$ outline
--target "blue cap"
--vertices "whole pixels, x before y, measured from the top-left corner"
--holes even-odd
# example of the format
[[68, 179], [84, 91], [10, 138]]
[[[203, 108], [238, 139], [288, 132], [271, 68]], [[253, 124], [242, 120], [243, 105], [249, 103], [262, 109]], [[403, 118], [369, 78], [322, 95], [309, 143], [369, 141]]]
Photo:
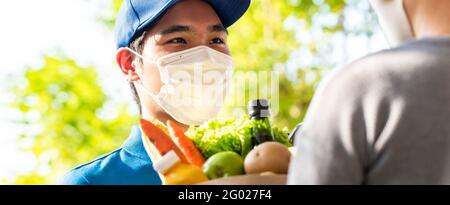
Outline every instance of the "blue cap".
[[[128, 47], [130, 42], [134, 37], [138, 33], [149, 26], [153, 25], [164, 12], [172, 6], [183, 0], [124, 0], [122, 4], [116, 19], [115, 31], [116, 37], [116, 44], [117, 48], [124, 47]], [[241, 17], [249, 7], [251, 0], [204, 0], [211, 5], [218, 15], [224, 27], [229, 27]]]

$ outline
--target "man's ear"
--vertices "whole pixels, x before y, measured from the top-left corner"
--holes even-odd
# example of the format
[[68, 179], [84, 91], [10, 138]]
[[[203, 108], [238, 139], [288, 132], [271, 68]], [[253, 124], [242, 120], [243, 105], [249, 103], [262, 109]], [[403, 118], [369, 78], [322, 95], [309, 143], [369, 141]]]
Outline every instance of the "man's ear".
[[134, 54], [127, 49], [122, 47], [123, 48], [119, 48], [116, 55], [116, 60], [123, 74], [127, 75], [127, 77], [128, 81], [132, 82], [133, 81], [139, 80], [139, 77], [136, 72], [135, 67], [134, 58]]

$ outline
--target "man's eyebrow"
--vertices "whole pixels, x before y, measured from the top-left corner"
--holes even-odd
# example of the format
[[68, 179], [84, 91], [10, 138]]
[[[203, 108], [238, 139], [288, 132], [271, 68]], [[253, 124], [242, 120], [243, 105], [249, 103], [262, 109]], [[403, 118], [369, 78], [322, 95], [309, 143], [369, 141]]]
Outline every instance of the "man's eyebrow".
[[228, 35], [228, 30], [221, 24], [215, 24], [217, 25], [210, 26], [209, 29], [211, 32], [226, 32]]
[[174, 33], [183, 32], [190, 32], [192, 31], [190, 27], [189, 26], [179, 25], [172, 25], [174, 26], [170, 26], [170, 27], [165, 29], [160, 32], [161, 35], [165, 35]]

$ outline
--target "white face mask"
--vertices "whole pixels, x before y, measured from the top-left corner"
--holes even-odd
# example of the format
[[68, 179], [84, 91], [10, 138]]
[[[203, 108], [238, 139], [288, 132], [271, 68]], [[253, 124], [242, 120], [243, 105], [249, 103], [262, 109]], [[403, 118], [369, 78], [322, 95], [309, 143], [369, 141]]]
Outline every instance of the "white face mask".
[[157, 104], [176, 120], [181, 123], [188, 125], [198, 125], [216, 116], [222, 107], [227, 93], [228, 93], [234, 63], [231, 56], [222, 53], [206, 46], [199, 46], [193, 48], [174, 53], [161, 57], [156, 60], [146, 58], [130, 49], [129, 50], [137, 56], [144, 60], [152, 62], [156, 64], [159, 70], [161, 80], [164, 84], [161, 88], [158, 94], [154, 94], [146, 88], [140, 80], [138, 83], [148, 95], [152, 97]]
[[396, 46], [407, 41], [414, 39], [414, 34], [409, 21], [405, 10], [403, 4], [403, 0], [369, 0], [372, 5], [372, 7], [378, 16], [379, 22], [391, 46]]

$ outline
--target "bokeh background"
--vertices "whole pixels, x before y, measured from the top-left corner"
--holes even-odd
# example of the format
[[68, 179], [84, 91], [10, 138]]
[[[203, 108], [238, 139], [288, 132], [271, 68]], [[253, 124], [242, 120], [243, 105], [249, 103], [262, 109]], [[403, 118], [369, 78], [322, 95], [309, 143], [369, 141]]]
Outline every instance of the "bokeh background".
[[[115, 16], [122, 0], [20, 0], [10, 1], [2, 0], [0, 10], [0, 184], [53, 184], [69, 169], [118, 148], [128, 136], [131, 126], [137, 123], [138, 113], [127, 84], [115, 63], [115, 49], [113, 28]], [[275, 70], [279, 71], [279, 112], [272, 120], [277, 126], [291, 129], [302, 120], [318, 83], [327, 73], [371, 52], [386, 48], [387, 44], [367, 0], [253, 0], [250, 8], [243, 18], [230, 28], [229, 45], [238, 70]], [[244, 91], [231, 96], [245, 98]], [[224, 110], [221, 116], [234, 114], [229, 110]]]

